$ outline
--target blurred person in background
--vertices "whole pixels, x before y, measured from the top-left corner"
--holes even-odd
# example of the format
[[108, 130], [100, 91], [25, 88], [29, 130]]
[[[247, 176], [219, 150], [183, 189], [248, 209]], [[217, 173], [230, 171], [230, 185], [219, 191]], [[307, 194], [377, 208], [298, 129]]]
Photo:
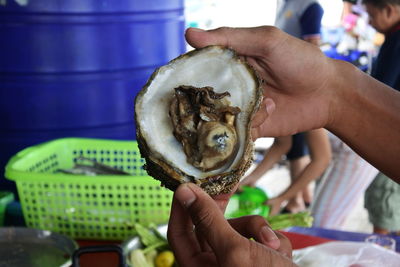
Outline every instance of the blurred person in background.
[[[329, 163], [330, 157], [330, 150], [327, 135], [325, 130], [321, 129], [313, 131], [313, 133], [301, 133], [291, 136], [275, 138], [274, 142], [270, 149], [266, 152], [262, 161], [253, 172], [243, 179], [241, 185], [255, 186], [255, 183], [285, 155], [289, 163], [289, 169], [292, 182], [291, 186], [278, 196], [267, 203], [271, 206], [271, 215], [279, 213], [282, 204], [286, 204], [283, 210], [286, 213], [294, 213], [303, 211], [311, 204], [313, 197], [313, 189], [310, 183], [321, 176]], [[317, 0], [282, 0], [278, 2], [275, 25], [282, 30], [291, 35], [315, 45], [319, 45], [321, 41], [321, 22], [323, 14], [323, 9]], [[309, 151], [310, 145], [314, 147]]]
[[318, 0], [279, 0], [278, 2], [275, 26], [293, 36], [304, 40], [315, 45], [319, 45], [321, 40], [321, 23], [324, 11]]
[[362, 158], [340, 139], [331, 133], [329, 133], [329, 138], [332, 150], [332, 161], [330, 166], [319, 181], [317, 182], [314, 200], [311, 206], [311, 213], [314, 218], [313, 226], [332, 229], [343, 229], [346, 219], [363, 195], [365, 191], [372, 181], [378, 172], [374, 167]]
[[[398, 91], [400, 90], [400, 0], [362, 0], [369, 15], [370, 24], [379, 32], [385, 35], [385, 41], [381, 47], [377, 58], [373, 65], [371, 76], [393, 88]], [[375, 233], [383, 234], [387, 234], [393, 231], [400, 235], [400, 185], [390, 179], [382, 173], [379, 173], [367, 190], [365, 194], [365, 207], [368, 211], [370, 221], [373, 225]], [[393, 140], [395, 143], [399, 140]]]
[[334, 47], [336, 51], [340, 54], [339, 59], [343, 58], [354, 64], [365, 72], [370, 72], [372, 57], [376, 56], [377, 46], [382, 45], [382, 35], [376, 32], [368, 23], [368, 15], [360, 0], [356, 1], [344, 0], [343, 5], [341, 21], [342, 29], [344, 30], [340, 35], [340, 41]]
[[353, 6], [358, 4], [359, 1], [357, 0], [343, 0], [343, 4], [342, 15], [341, 19], [343, 24], [346, 22], [344, 21], [348, 15], [353, 14]]
[[[358, 201], [362, 198], [365, 191], [372, 181], [378, 172], [374, 167], [362, 158], [339, 138], [333, 134], [329, 133], [329, 138], [332, 150], [332, 161], [330, 166], [323, 176], [318, 182], [313, 203], [311, 207], [312, 216], [314, 217], [313, 226], [332, 229], [343, 229], [346, 219], [355, 207]], [[342, 20], [344, 24], [349, 23], [343, 18], [354, 15], [358, 17], [358, 15], [353, 13], [354, 5], [357, 5], [356, 12], [360, 13], [361, 4], [356, 0], [352, 1], [344, 0]]]
[[[331, 158], [331, 150], [327, 134], [325, 129], [317, 129], [315, 130], [298, 134], [293, 136], [279, 137], [275, 139], [273, 144], [265, 154], [263, 159], [252, 172], [241, 181], [241, 185], [255, 186], [255, 183], [269, 170], [278, 162], [282, 159], [282, 157], [286, 152], [289, 162], [289, 168], [291, 177], [295, 177], [289, 187], [276, 197], [269, 200], [267, 204], [271, 206], [271, 216], [279, 213], [281, 206], [287, 203], [286, 207], [281, 211], [284, 213], [295, 213], [305, 210], [306, 206], [304, 202], [303, 193], [306, 190], [309, 183], [319, 178], [328, 166]], [[298, 158], [296, 160], [296, 154], [298, 151], [293, 150], [294, 143], [298, 136], [302, 136], [310, 154], [310, 162], [300, 169]], [[290, 159], [287, 155], [291, 155], [295, 159]], [[291, 147], [293, 148], [287, 153]]]

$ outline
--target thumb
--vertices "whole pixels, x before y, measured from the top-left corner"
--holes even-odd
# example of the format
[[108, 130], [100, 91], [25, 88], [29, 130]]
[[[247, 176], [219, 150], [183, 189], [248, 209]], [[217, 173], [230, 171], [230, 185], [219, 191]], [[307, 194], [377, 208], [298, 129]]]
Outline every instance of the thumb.
[[272, 115], [275, 109], [275, 102], [270, 98], [264, 98], [259, 110], [255, 115], [252, 120], [252, 122], [251, 126], [252, 126], [251, 132], [253, 141], [260, 137], [266, 136], [265, 135], [263, 128], [264, 130], [264, 124], [268, 118], [268, 117]]
[[202, 235], [214, 251], [223, 251], [228, 248], [229, 242], [227, 242], [227, 238], [232, 239], [237, 236], [240, 236], [233, 229], [224, 217], [224, 216], [221, 210], [213, 199], [199, 187], [191, 183], [180, 185], [175, 193], [175, 196], [182, 206], [186, 208], [195, 226], [196, 233]]
[[240, 55], [249, 56], [260, 56], [264, 55], [268, 47], [274, 47], [273, 43], [280, 38], [273, 37], [277, 34], [283, 34], [274, 27], [268, 26], [261, 26], [263, 27], [245, 28], [233, 28], [223, 27], [207, 31], [195, 28], [188, 28], [185, 35], [188, 43], [195, 48], [199, 48], [211, 45], [220, 45], [232, 48]]

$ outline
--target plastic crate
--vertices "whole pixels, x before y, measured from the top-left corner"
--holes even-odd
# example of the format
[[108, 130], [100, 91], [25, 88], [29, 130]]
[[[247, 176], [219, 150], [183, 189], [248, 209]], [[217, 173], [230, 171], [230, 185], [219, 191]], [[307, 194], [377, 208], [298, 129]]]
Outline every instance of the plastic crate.
[[12, 192], [0, 191], [0, 227], [4, 225], [6, 208], [8, 204], [14, 200], [14, 196]]
[[[64, 234], [74, 238], [85, 239], [120, 240], [132, 235], [132, 226], [134, 222], [162, 224], [168, 221], [172, 197], [172, 192], [160, 186], [160, 182], [148, 176], [142, 167], [144, 161], [140, 156], [136, 141], [122, 141], [76, 138], [64, 138], [33, 146], [23, 150], [10, 159], [6, 167], [6, 177], [16, 182], [24, 216], [27, 226], [40, 229], [50, 230]], [[60, 173], [57, 170], [72, 168], [77, 159], [82, 156], [131, 173], [133, 176], [105, 175], [93, 176], [75, 175]]]

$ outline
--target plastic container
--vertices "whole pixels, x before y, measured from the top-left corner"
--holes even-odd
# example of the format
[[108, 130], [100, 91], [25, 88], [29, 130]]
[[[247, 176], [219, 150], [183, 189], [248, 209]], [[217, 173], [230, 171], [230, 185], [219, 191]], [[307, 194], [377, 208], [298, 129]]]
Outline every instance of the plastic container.
[[4, 225], [5, 217], [5, 213], [7, 205], [14, 200], [14, 197], [12, 193], [11, 192], [1, 191], [0, 192], [0, 227]]
[[268, 218], [270, 210], [270, 206], [264, 204], [269, 199], [266, 193], [260, 188], [247, 186], [243, 186], [242, 191], [233, 195], [232, 196], [226, 208], [225, 217], [230, 218], [234, 218], [249, 215], [259, 215]]
[[0, 36], [8, 36], [0, 42], [0, 73], [2, 80], [0, 95], [0, 111], [3, 120], [0, 129], [15, 130], [50, 129], [64, 129], [88, 127], [95, 127], [133, 122], [133, 101], [136, 94], [145, 83], [155, 68], [166, 63], [185, 51], [184, 32], [184, 7], [183, 0], [139, 0], [135, 1], [127, 0], [98, 0], [76, 1], [54, 0], [38, 0], [34, 1], [5, 1], [0, 7]]
[[[14, 156], [6, 166], [6, 177], [16, 182], [26, 224], [30, 227], [58, 232], [74, 238], [87, 239], [122, 240], [132, 235], [132, 225], [136, 222], [144, 224], [151, 223], [160, 224], [168, 221], [172, 196], [172, 192], [160, 186], [160, 182], [148, 176], [142, 168], [143, 160], [134, 141], [122, 141], [76, 138], [66, 138], [52, 141], [25, 149]], [[132, 176], [105, 175], [97, 176], [69, 175], [57, 172], [61, 169], [67, 169], [72, 167], [77, 158], [82, 156], [124, 170], [132, 174]]]
[[[42, 143], [53, 139], [69, 137], [73, 136], [89, 138], [93, 138], [127, 140], [135, 140], [135, 130], [133, 122], [120, 125], [89, 128], [72, 129], [33, 131], [4, 131], [0, 130], [0, 146], [1, 150], [0, 157], [0, 163], [1, 173], [4, 173], [4, 168], [11, 157], [18, 152], [30, 146]], [[13, 192], [18, 200], [17, 190], [14, 182], [3, 178], [0, 175], [0, 188]]]
[[[0, 152], [0, 170], [4, 167], [9, 158], [23, 148], [54, 139], [74, 136], [96, 138], [135, 140], [135, 124], [133, 118], [135, 96], [156, 68], [166, 63], [186, 50], [184, 38], [184, 0], [117, 0], [71, 0], [42, 0], [26, 1], [0, 1], [0, 36], [4, 36], [0, 43]], [[0, 177], [0, 187], [16, 192], [13, 184]]]

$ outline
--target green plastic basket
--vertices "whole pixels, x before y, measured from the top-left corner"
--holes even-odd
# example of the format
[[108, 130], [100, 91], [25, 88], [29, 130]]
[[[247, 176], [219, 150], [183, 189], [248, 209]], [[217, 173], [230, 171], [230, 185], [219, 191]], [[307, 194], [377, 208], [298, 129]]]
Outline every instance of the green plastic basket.
[[[74, 238], [85, 239], [120, 240], [132, 235], [132, 225], [137, 222], [145, 225], [149, 223], [161, 224], [168, 221], [172, 197], [172, 192], [160, 186], [160, 182], [148, 176], [142, 167], [144, 161], [141, 157], [136, 142], [132, 141], [123, 141], [77, 138], [63, 138], [27, 148], [12, 157], [6, 167], [6, 177], [16, 182], [25, 221], [27, 226], [40, 229], [50, 230], [64, 234]], [[75, 175], [60, 173], [57, 170], [72, 168], [77, 159], [82, 156], [113, 167], [129, 172], [133, 176], [105, 175], [93, 176]]]
[[6, 208], [8, 204], [14, 200], [14, 196], [12, 192], [0, 191], [0, 227], [4, 225], [5, 215]]

